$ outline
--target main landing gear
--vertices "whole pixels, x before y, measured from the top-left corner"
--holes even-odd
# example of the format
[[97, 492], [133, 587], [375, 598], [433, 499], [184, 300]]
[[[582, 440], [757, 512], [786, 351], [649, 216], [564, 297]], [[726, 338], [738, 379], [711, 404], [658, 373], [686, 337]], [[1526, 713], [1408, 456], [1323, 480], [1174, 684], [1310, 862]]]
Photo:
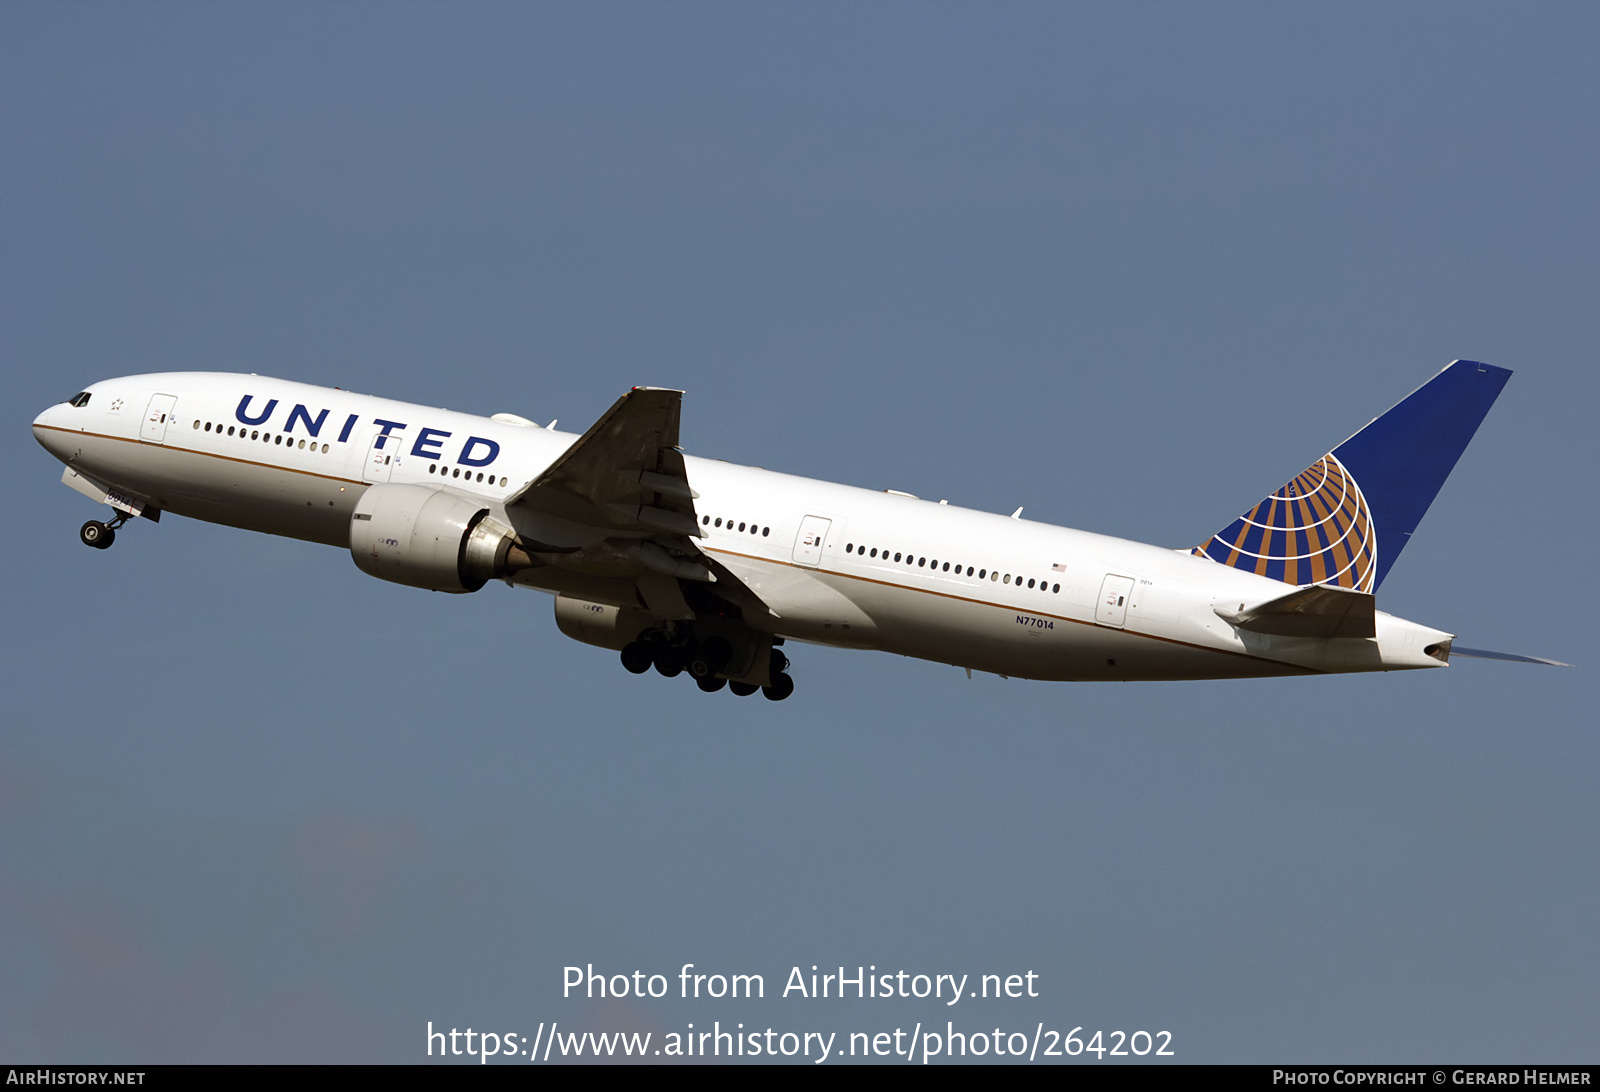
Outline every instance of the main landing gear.
[[699, 642], [691, 633], [674, 637], [656, 629], [646, 633], [622, 649], [620, 656], [623, 667], [635, 674], [645, 673], [653, 666], [660, 675], [670, 678], [686, 672], [703, 692], [712, 693], [725, 688], [737, 696], [751, 696], [759, 689], [771, 701], [782, 701], [794, 693], [794, 681], [786, 672], [790, 662], [784, 653], [776, 649], [771, 650], [770, 678], [771, 684], [763, 687], [727, 679], [720, 674], [732, 657], [733, 648], [725, 638], [714, 636]]
[[85, 545], [98, 549], [107, 549], [115, 542], [115, 530], [128, 521], [128, 515], [120, 513], [110, 524], [92, 520], [84, 523], [80, 529], [80, 539]]

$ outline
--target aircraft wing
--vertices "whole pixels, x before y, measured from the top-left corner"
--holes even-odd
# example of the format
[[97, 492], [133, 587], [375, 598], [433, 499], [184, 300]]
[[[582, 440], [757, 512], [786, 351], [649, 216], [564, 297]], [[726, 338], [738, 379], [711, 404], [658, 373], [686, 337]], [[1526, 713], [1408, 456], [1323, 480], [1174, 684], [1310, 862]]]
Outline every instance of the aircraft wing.
[[554, 463], [507, 502], [524, 505], [583, 524], [636, 534], [662, 532], [683, 537], [700, 537], [693, 504], [695, 497], [687, 482], [682, 454], [677, 450], [682, 392], [657, 388], [635, 388], [624, 395]]
[[648, 607], [664, 617], [694, 617], [676, 580], [716, 586], [717, 597], [769, 614], [766, 604], [735, 575], [699, 548], [696, 540], [703, 537], [694, 503], [698, 496], [688, 483], [683, 456], [678, 446], [682, 391], [638, 386], [625, 394], [555, 462], [506, 501], [526, 548], [550, 567], [597, 579], [634, 580]]

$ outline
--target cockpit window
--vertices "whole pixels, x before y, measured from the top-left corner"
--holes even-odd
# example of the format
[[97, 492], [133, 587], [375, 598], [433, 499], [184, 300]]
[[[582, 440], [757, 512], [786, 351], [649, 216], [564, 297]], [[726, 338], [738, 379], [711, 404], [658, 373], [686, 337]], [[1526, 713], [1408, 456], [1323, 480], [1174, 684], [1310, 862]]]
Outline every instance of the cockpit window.
[[80, 392], [67, 402], [71, 406], [80, 408], [86, 406], [89, 402], [92, 395], [88, 392]]

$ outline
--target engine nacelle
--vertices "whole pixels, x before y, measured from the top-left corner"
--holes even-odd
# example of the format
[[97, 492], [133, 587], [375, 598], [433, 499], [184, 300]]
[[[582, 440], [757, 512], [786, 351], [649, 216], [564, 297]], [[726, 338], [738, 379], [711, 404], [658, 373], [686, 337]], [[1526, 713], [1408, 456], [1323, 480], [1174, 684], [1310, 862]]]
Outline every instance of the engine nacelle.
[[619, 651], [638, 637], [644, 630], [661, 624], [659, 619], [640, 608], [611, 606], [577, 599], [563, 595], [556, 595], [554, 608], [557, 625], [561, 632], [574, 640], [604, 648]]
[[488, 507], [469, 498], [421, 485], [380, 484], [369, 487], [358, 501], [352, 517], [350, 538], [352, 558], [362, 571], [384, 580], [439, 591], [460, 593], [477, 591], [493, 578], [505, 576], [534, 564], [530, 557], [518, 544], [515, 532], [490, 516]]

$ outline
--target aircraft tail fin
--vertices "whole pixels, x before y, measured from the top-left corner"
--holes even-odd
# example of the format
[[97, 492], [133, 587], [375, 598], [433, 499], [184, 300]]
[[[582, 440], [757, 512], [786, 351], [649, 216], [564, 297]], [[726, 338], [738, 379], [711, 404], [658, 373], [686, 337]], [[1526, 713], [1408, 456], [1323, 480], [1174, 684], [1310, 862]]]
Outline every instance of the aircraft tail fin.
[[1458, 360], [1193, 551], [1216, 561], [1295, 585], [1328, 584], [1371, 593], [1380, 585], [1509, 378], [1511, 371], [1479, 362]]

